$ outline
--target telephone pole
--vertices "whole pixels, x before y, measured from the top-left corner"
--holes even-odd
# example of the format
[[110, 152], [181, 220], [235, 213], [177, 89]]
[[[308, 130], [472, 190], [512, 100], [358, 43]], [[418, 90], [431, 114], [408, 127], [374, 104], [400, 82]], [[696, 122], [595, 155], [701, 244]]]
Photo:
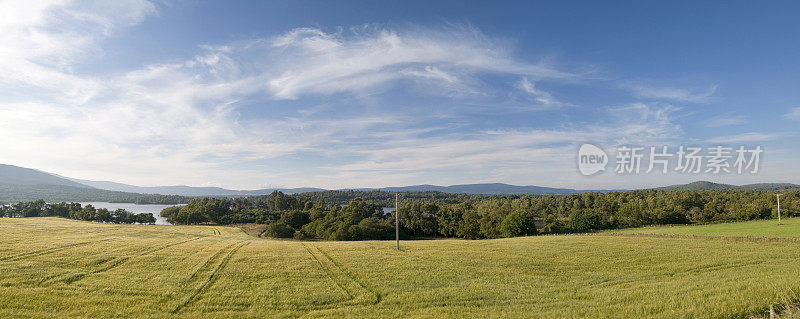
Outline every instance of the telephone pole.
[[399, 240], [399, 204], [398, 206], [399, 200], [399, 193], [396, 193], [395, 200], [395, 207], [396, 235], [396, 248], [399, 252], [400, 249]]
[[781, 194], [779, 193], [776, 194], [777, 199], [778, 215], [778, 225], [781, 225], [781, 221], [780, 204], [780, 198]]

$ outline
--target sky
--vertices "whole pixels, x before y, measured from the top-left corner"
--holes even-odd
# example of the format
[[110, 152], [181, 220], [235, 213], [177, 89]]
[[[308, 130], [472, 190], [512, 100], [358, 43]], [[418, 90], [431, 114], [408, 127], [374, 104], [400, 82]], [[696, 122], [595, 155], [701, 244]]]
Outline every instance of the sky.
[[[143, 186], [170, 185], [215, 186], [237, 189], [276, 187], [320, 187], [329, 189], [427, 184], [445, 185], [490, 182], [584, 189], [625, 189], [661, 186], [704, 180], [736, 184], [800, 181], [798, 130], [800, 123], [800, 40], [800, 3], [792, 1], [753, 2], [639, 1], [544, 1], [467, 3], [452, 1], [32, 1], [0, 0], [0, 115], [0, 163], [29, 167], [75, 178], [112, 181]], [[716, 146], [762, 148], [758, 171], [695, 174], [678, 171], [618, 174], [613, 163], [597, 174], [585, 176], [578, 171], [577, 151], [584, 142], [601, 147], [613, 162], [621, 147], [667, 147], [672, 154], [682, 146], [708, 149]]]

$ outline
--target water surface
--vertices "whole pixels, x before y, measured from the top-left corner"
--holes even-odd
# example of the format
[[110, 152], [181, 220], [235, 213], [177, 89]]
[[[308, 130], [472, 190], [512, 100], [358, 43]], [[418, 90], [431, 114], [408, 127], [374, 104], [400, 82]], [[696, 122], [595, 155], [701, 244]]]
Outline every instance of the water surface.
[[[171, 225], [164, 217], [158, 216], [162, 209], [177, 205], [167, 205], [145, 204], [121, 203], [97, 202], [81, 202], [81, 206], [91, 205], [96, 208], [105, 208], [111, 211], [118, 209], [124, 209], [133, 213], [152, 213], [156, 220], [156, 225]], [[182, 204], [176, 206], [182, 206]]]

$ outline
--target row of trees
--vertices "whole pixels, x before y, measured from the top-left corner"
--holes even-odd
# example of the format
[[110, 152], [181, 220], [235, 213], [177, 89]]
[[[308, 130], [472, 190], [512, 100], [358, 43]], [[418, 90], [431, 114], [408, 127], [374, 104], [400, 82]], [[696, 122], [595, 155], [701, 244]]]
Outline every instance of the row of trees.
[[109, 223], [132, 224], [154, 224], [156, 220], [152, 213], [144, 213], [136, 214], [123, 209], [118, 209], [113, 211], [103, 208], [97, 209], [91, 205], [87, 205], [82, 207], [80, 203], [47, 203], [43, 200], [38, 200], [29, 202], [20, 202], [10, 205], [4, 205], [0, 206], [0, 217], [18, 218], [27, 217], [61, 217], [79, 220]]
[[[399, 210], [402, 237], [454, 237], [476, 239], [521, 236], [542, 233], [566, 233], [661, 224], [685, 224], [774, 218], [776, 214], [774, 193], [763, 191], [681, 191], [640, 190], [634, 191], [602, 193], [598, 192], [564, 195], [487, 196], [446, 194], [433, 192], [420, 192], [405, 194]], [[186, 206], [166, 208], [161, 214], [174, 224], [210, 224], [256, 223], [269, 224], [263, 235], [284, 238], [340, 240], [385, 239], [394, 237], [394, 211], [385, 214], [383, 208], [394, 193], [377, 191], [362, 192], [368, 200], [360, 198], [358, 191], [338, 191], [291, 195], [276, 191], [269, 195], [235, 199], [207, 198], [192, 199]], [[794, 216], [800, 212], [800, 192], [784, 192], [781, 203], [784, 216]], [[325, 199], [346, 199], [353, 196], [345, 203]]]

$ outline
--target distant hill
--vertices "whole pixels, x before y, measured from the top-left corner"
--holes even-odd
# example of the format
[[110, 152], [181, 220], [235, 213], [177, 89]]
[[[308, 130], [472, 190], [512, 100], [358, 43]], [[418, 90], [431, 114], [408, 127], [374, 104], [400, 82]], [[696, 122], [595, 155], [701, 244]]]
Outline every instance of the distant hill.
[[708, 190], [779, 190], [800, 189], [800, 185], [788, 183], [762, 183], [742, 185], [740, 186], [728, 184], [717, 183], [706, 181], [698, 181], [687, 184], [667, 186], [668, 187], [655, 188], [661, 190], [683, 190], [687, 191]]
[[16, 185], [0, 184], [0, 203], [12, 203], [22, 201], [32, 201], [42, 199], [48, 202], [73, 202], [93, 201], [108, 202], [119, 202], [134, 203], [137, 199], [148, 196], [143, 194], [110, 191], [86, 187], [87, 186], [78, 187], [59, 185]]
[[490, 195], [513, 194], [567, 194], [585, 192], [580, 190], [534, 186], [519, 186], [500, 183], [487, 183], [483, 184], [467, 184], [447, 186], [425, 185], [421, 185], [398, 187], [390, 187], [380, 188], [380, 190], [389, 191], [437, 191], [447, 193], [456, 193], [477, 194]]
[[10, 165], [0, 164], [0, 185], [53, 185], [74, 187], [81, 188], [93, 188], [93, 187], [51, 174], [37, 170]]
[[148, 187], [138, 186], [106, 181], [95, 181], [75, 179], [70, 180], [96, 188], [101, 189], [116, 191], [152, 194], [191, 196], [238, 196], [261, 195], [268, 194], [276, 190], [282, 191], [283, 193], [290, 194], [325, 190], [320, 188], [273, 188], [253, 190], [233, 190], [217, 187], [196, 187], [180, 185], [176, 186], [160, 186]]
[[[157, 198], [155, 194], [185, 197], [177, 199], [166, 199], [184, 201], [186, 197], [219, 196], [240, 196], [265, 195], [277, 190], [289, 194], [324, 191], [320, 188], [269, 188], [253, 190], [233, 190], [217, 187], [165, 186], [143, 187], [107, 181], [96, 181], [68, 178], [33, 169], [10, 165], [0, 164], [0, 202], [10, 202], [41, 199], [48, 201], [113, 201], [132, 202], [145, 196]], [[606, 192], [610, 190], [582, 190], [536, 186], [522, 186], [499, 183], [482, 183], [445, 186], [431, 185], [419, 185], [396, 187], [370, 188], [360, 188], [356, 190], [409, 191], [435, 191], [445, 193], [488, 195], [519, 194], [519, 195], [570, 194], [593, 191]], [[704, 181], [693, 182], [693, 183], [656, 188], [662, 190], [777, 190], [800, 189], [800, 185], [787, 183], [763, 183], [738, 186]]]

